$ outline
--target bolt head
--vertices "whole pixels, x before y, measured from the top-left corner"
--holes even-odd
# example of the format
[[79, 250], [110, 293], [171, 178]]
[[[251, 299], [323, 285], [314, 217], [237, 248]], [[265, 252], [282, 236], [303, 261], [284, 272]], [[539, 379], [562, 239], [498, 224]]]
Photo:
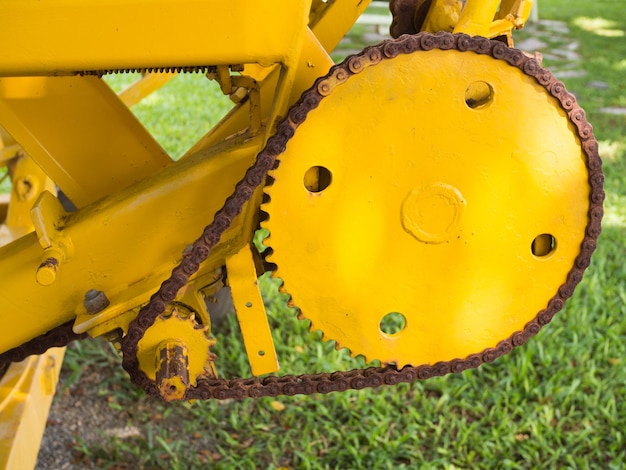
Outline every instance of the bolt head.
[[93, 289], [89, 289], [85, 294], [83, 304], [85, 308], [88, 313], [93, 314], [97, 313], [105, 309], [110, 303], [103, 291]]

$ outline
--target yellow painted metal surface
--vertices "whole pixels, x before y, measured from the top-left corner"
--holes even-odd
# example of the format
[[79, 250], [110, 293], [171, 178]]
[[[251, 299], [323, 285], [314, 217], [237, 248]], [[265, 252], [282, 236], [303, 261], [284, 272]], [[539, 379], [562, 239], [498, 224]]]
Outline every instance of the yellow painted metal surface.
[[52, 284], [56, 278], [60, 265], [73, 256], [73, 247], [71, 239], [67, 237], [64, 228], [69, 215], [64, 209], [60, 201], [52, 193], [45, 191], [38, 198], [31, 211], [31, 215], [39, 243], [43, 249], [42, 262], [37, 269], [36, 279], [39, 284], [45, 286]]
[[[0, 328], [13, 334], [0, 336], [0, 352], [14, 347], [37, 335], [86, 313], [82, 304], [85, 292], [90, 289], [103, 290], [112, 304], [93, 319], [104, 321], [128, 311], [146, 301], [178, 261], [190, 240], [197, 236], [229, 194], [259, 151], [263, 141], [261, 136], [251, 140], [237, 139], [205, 151], [165, 169], [133, 186], [69, 215], [62, 233], [72, 246], [72, 256], [64, 261], [53, 285], [41, 286], [36, 282], [35, 273], [42, 260], [43, 250], [34, 232], [0, 248], [0, 276], [3, 280], [0, 301], [4, 313], [0, 315]], [[212, 271], [224, 264], [224, 258], [248, 242], [255, 224], [256, 213], [255, 209], [245, 212], [236, 225], [229, 230], [205, 264], [201, 273]], [[14, 311], [18, 306], [21, 315], [31, 318], [30, 322], [15, 322]], [[252, 208], [259, 201], [252, 201]]]
[[95, 77], [14, 77], [0, 79], [0, 123], [77, 206], [81, 207], [135, 183], [167, 165], [171, 160], [106, 83]]
[[[293, 64], [295, 71], [292, 84], [282, 84], [288, 92], [286, 104], [291, 105], [300, 97], [301, 93], [311, 86], [316, 78], [326, 73], [333, 64], [332, 60], [325, 49], [326, 45], [319, 42], [316, 36], [312, 31], [307, 29], [303, 38], [302, 50], [297, 59]], [[285, 110], [276, 107], [273, 100], [279, 81], [280, 67], [260, 67], [254, 63], [246, 66], [244, 73], [256, 80], [259, 85], [261, 108], [260, 112], [264, 123], [271, 128], [278, 118], [284, 114]], [[245, 102], [237, 106], [229, 113], [188, 151], [184, 158], [225, 139], [244, 133], [250, 125], [250, 116], [249, 103]], [[328, 35], [330, 44], [337, 35], [335, 31], [335, 36]]]
[[[278, 169], [271, 173], [276, 182], [265, 189], [272, 200], [262, 207], [271, 216], [264, 225], [272, 233], [266, 243], [275, 249], [269, 260], [278, 265], [277, 276], [285, 280], [285, 288], [313, 327], [355, 354], [395, 364], [429, 364], [465, 356], [492, 346], [525, 326], [562, 284], [579, 251], [587, 221], [588, 201], [587, 173], [580, 143], [564, 111], [542, 86], [505, 62], [471, 53], [437, 50], [389, 59], [354, 76], [334, 90], [308, 116], [288, 144]], [[387, 330], [384, 324], [395, 317], [405, 324], [397, 331]], [[546, 250], [545, 235], [552, 237]]]
[[[441, 31], [479, 35], [491, 38], [506, 36], [512, 47], [512, 41], [511, 34], [512, 30], [522, 28], [529, 16], [532, 8], [533, 0], [468, 0], [464, 2], [457, 0], [433, 0], [431, 3], [420, 30], [434, 33]], [[415, 8], [421, 7], [422, 3], [418, 3]]]
[[489, 29], [488, 37], [495, 37], [503, 35], [507, 36], [511, 46], [513, 45], [512, 36], [513, 29], [521, 29], [524, 25], [530, 16], [534, 0], [503, 0], [497, 14]]
[[[230, 193], [287, 110], [332, 64], [329, 54], [370, 2], [359, 0], [236, 1], [108, 0], [7, 0], [0, 3], [2, 55], [0, 61], [0, 125], [13, 137], [2, 135], [2, 164], [12, 157], [19, 142], [41, 170], [40, 198], [10, 202], [8, 224], [24, 230], [0, 250], [0, 330], [12, 332], [0, 338], [0, 353], [75, 318], [74, 330], [118, 339], [133, 318]], [[312, 325], [356, 354], [400, 365], [445, 361], [487, 348], [522, 327], [563, 280], [578, 250], [586, 221], [587, 177], [580, 146], [552, 98], [519, 71], [488, 57], [436, 50], [386, 61], [349, 80], [312, 112], [290, 143], [270, 191], [269, 226], [281, 276]], [[257, 193], [176, 301], [189, 314], [158, 319], [140, 345], [141, 368], [158, 381], [163, 395], [177, 400], [201, 373], [215, 374], [207, 336], [210, 323], [204, 299], [221, 286], [225, 264], [253, 375], [276, 372], [278, 363], [249, 248], [261, 199]], [[73, 75], [78, 71], [206, 66], [237, 105], [177, 162], [173, 162], [127, 108], [172, 76], [150, 74], [118, 97], [98, 77]], [[449, 30], [484, 36], [508, 35], [526, 21], [532, 0], [466, 0], [435, 0], [424, 25], [427, 31]], [[86, 311], [84, 295], [92, 289], [104, 292], [110, 303], [96, 312]], [[55, 197], [53, 180], [79, 209], [67, 212]], [[24, 198], [33, 188], [15, 179], [15, 195]], [[576, 208], [564, 218], [553, 210], [565, 203]], [[33, 321], [16, 321], [15, 311]], [[177, 35], [163, 34], [177, 24]]]
[[0, 166], [5, 164], [11, 159], [15, 157], [20, 149], [20, 147], [10, 135], [6, 132], [7, 131], [0, 126]]
[[[0, 249], [0, 274], [12, 280], [4, 285], [5, 292], [20, 292], [20, 306], [33, 318], [46, 311], [40, 321], [14, 326], [10, 316], [0, 316], [0, 326], [12, 326], [14, 335], [0, 339], [0, 350], [5, 350], [77, 316], [76, 332], [119, 327], [124, 329], [136, 308], [148, 297], [179, 258], [188, 241], [196, 236], [228, 195], [266, 139], [273, 123], [316, 77], [326, 72], [332, 63], [326, 50], [333, 48], [368, 2], [341, 2], [326, 7], [307, 30], [307, 1], [261, 7], [246, 4], [245, 16], [240, 3], [212, 2], [210, 16], [204, 9], [210, 7], [202, 2], [176, 3], [177, 15], [188, 6], [186, 17], [209, 19], [228, 9], [229, 15], [247, 17], [235, 30], [247, 32], [225, 40], [227, 20], [214, 30], [204, 23], [204, 34], [221, 34], [223, 42], [183, 47], [190, 38], [184, 34], [176, 37], [176, 65], [218, 64], [249, 60], [241, 79], [233, 77], [233, 83], [251, 83], [248, 77], [259, 82], [261, 110], [259, 135], [251, 139], [245, 129], [259, 125], [248, 108], [250, 99], [241, 105], [175, 166], [125, 107], [136, 99], [123, 95], [120, 101], [102, 81], [94, 77], [13, 77], [1, 79], [0, 120], [80, 209], [70, 215], [49, 209], [55, 204], [43, 204], [35, 212], [40, 230]], [[58, 7], [53, 16], [63, 14], [79, 28], [93, 27], [92, 33], [106, 30], [95, 49], [83, 42], [74, 49], [58, 48], [53, 58], [36, 48], [48, 48], [34, 40], [23, 44], [33, 52], [20, 66], [16, 57], [0, 59], [0, 76], [15, 73], [40, 73], [54, 75], [76, 68], [129, 68], [136, 47], [145, 54], [145, 44], [158, 45], [141, 27], [153, 20], [152, 28], [177, 16], [166, 15], [171, 2], [160, 1], [151, 6], [166, 5], [142, 16], [131, 13], [144, 2], [126, 2], [114, 20], [111, 9], [115, 2], [92, 2], [88, 16], [81, 3], [57, 2], [38, 6], [33, 2], [5, 2], [0, 8], [8, 17], [29, 16], [29, 25], [41, 37], [50, 28], [48, 8]], [[225, 257], [238, 251], [250, 239], [258, 201], [254, 201], [199, 272], [198, 279], [224, 264]], [[105, 291], [111, 305], [95, 315], [87, 315], [81, 301], [89, 288]], [[64, 244], [72, 248], [66, 253], [41, 235], [62, 218]], [[17, 297], [0, 293], [0, 304], [6, 312], [13, 310]], [[128, 43], [114, 51], [119, 39], [106, 36], [118, 26]], [[47, 259], [59, 260], [58, 269], [37, 269]], [[25, 64], [41, 54], [51, 60], [37, 63], [40, 70]], [[127, 25], [141, 16], [140, 26], [129, 36]], [[203, 47], [204, 61], [193, 60], [195, 47]], [[132, 63], [132, 68], [157, 64], [139, 61]], [[240, 29], [254, 16], [256, 27]], [[269, 38], [264, 32], [270, 28], [275, 34]], [[171, 46], [153, 54], [167, 54]], [[50, 41], [62, 40], [63, 32]], [[114, 56], [119, 62], [105, 62]], [[16, 68], [4, 67], [11, 62]]]
[[[333, 64], [329, 54], [337, 45], [370, 2], [366, 0], [343, 0], [343, 1], [325, 3], [304, 33], [302, 49], [296, 62], [297, 69], [289, 98], [289, 105], [293, 104], [306, 89], [310, 87], [317, 78], [324, 75]], [[249, 113], [246, 103], [234, 109], [204, 137], [197, 144], [191, 148], [187, 154], [192, 154], [215, 143], [242, 132], [249, 126]], [[274, 120], [265, 118], [271, 113], [271, 108], [266, 103], [271, 102], [278, 79], [278, 67], [261, 67], [256, 64], [248, 64], [244, 73], [256, 79], [260, 84], [262, 109], [261, 113], [265, 121], [271, 124]]]
[[[290, 105], [333, 65], [329, 54], [370, 2], [359, 0], [234, 1], [145, 0], [6, 0], [1, 2], [0, 111], [0, 164], [4, 164], [22, 148], [31, 156], [17, 162], [6, 224], [12, 242], [0, 248], [0, 331], [0, 351], [5, 351], [75, 318], [75, 331], [117, 338], [158, 286], [233, 189]], [[403, 56], [365, 71], [322, 102], [292, 139], [271, 189], [270, 222], [275, 258], [295, 300], [315, 327], [354, 353], [400, 365], [443, 361], [483, 349], [522, 327], [561, 282], [578, 251], [587, 211], [586, 174], [579, 145], [551, 98], [518, 71], [485, 56], [433, 51], [409, 57]], [[256, 224], [261, 193], [256, 194], [178, 299], [185, 314], [158, 319], [139, 345], [142, 369], [159, 384], [163, 397], [179, 400], [200, 375], [215, 375], [204, 295], [212, 295], [221, 284], [225, 265], [253, 375], [276, 372], [278, 362], [249, 247]], [[117, 97], [100, 78], [75, 76], [73, 72], [219, 65], [216, 75], [224, 92], [232, 96], [237, 106], [178, 162], [172, 161], [128, 109], [174, 75], [149, 74]], [[0, 465], [24, 468], [24, 436], [40, 433], [45, 422], [43, 410], [36, 419], [32, 410], [47, 409], [63, 352], [53, 352], [45, 359], [27, 359], [21, 372], [8, 374], [0, 387], [2, 416], [25, 416], [23, 423], [0, 426], [12, 439], [0, 440]], [[435, 0], [426, 22], [426, 31], [450, 30], [493, 37], [522, 26], [530, 11], [532, 0], [466, 0]], [[111, 303], [89, 314], [82, 300], [91, 288], [104, 292]], [[54, 196], [56, 183], [79, 209], [67, 212]], [[576, 208], [564, 218], [552, 210], [564, 204]], [[164, 34], [177, 24], [176, 35]]]
[[264, 304], [258, 285], [256, 271], [250, 247], [246, 245], [236, 254], [230, 257], [226, 261], [229, 283], [232, 292], [233, 302], [243, 338], [252, 373], [256, 376], [276, 372], [279, 368], [277, 357]]
[[454, 0], [433, 0], [424, 21], [422, 31], [434, 32], [441, 31], [452, 32], [459, 21], [461, 11], [463, 7], [462, 1]]
[[[0, 5], [0, 17], [6, 18], [6, 24], [0, 31], [0, 40], [4, 51], [0, 59], [0, 76], [11, 76], [70, 73], [74, 71], [254, 63], [265, 65], [286, 61], [298, 51], [300, 37], [307, 22], [311, 0], [266, 0], [262, 2], [221, 0], [204, 1], [198, 0], [150, 0], [93, 0], [87, 3], [79, 0], [4, 0]], [[174, 26], [176, 34], [170, 34]]]
[[487, 36], [492, 22], [498, 9], [501, 0], [467, 0], [457, 24], [454, 30], [455, 33], [465, 33], [474, 36], [474, 35]]
[[21, 470], [34, 468], [36, 463], [39, 445], [45, 429], [49, 408], [52, 402], [64, 354], [66, 348], [54, 348], [39, 356], [32, 356], [21, 362], [11, 365], [6, 373], [0, 380], [0, 468], [10, 470]]
[[10, 231], [13, 238], [17, 238], [33, 230], [33, 223], [29, 213], [31, 209], [40, 194], [45, 191], [52, 194], [56, 194], [56, 190], [54, 184], [34, 161], [29, 157], [24, 155], [16, 160], [11, 170], [12, 186], [6, 220], [4, 222], [6, 229]]

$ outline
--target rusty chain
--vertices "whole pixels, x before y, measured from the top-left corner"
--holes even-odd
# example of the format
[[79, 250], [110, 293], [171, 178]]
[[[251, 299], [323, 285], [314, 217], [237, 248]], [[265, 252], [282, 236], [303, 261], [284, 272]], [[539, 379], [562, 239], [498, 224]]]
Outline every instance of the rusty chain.
[[[278, 157], [285, 149], [288, 142], [310, 111], [316, 108], [321, 100], [353, 75], [384, 60], [393, 59], [399, 55], [435, 49], [471, 52], [504, 61], [533, 78], [553, 96], [565, 112], [576, 130], [587, 159], [589, 194], [588, 222], [580, 251], [564, 283], [541, 311], [522, 330], [499, 342], [496, 346], [465, 358], [439, 362], [432, 365], [406, 366], [399, 370], [393, 366], [375, 367], [327, 373], [228, 379], [198, 378], [197, 385], [188, 389], [183, 399], [242, 399], [248, 397], [325, 393], [411, 382], [463, 371], [490, 362], [525, 343], [553, 318], [573, 292], [589, 263], [600, 233], [604, 199], [602, 165], [592, 128], [575, 98], [549, 70], [542, 68], [538, 61], [497, 41], [461, 34], [439, 33], [422, 33], [415, 35], [407, 35], [369, 47], [332, 68], [326, 76], [319, 78], [289, 111], [253, 164], [209, 224], [167, 279], [130, 324], [127, 335], [122, 339], [123, 366], [130, 376], [133, 383], [151, 395], [159, 396], [156, 384], [140, 369], [137, 357], [138, 343], [146, 331], [196, 272], [258, 186], [263, 183], [268, 172], [279, 165]], [[15, 349], [36, 345], [43, 336]], [[0, 355], [0, 361], [4, 360], [13, 350]]]
[[5, 369], [5, 366], [13, 362], [19, 362], [25, 359], [29, 356], [42, 354], [51, 348], [65, 346], [73, 341], [83, 339], [87, 337], [87, 333], [78, 334], [73, 332], [72, 328], [74, 322], [70, 321], [43, 334], [15, 348], [0, 354], [0, 371]]

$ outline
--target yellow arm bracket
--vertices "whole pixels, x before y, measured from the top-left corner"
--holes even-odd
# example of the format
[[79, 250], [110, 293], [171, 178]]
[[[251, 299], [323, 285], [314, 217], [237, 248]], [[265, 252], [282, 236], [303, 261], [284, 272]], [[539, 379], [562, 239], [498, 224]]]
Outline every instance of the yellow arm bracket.
[[[519, 29], [523, 27], [530, 14], [532, 8], [533, 0], [467, 0], [454, 29], [454, 33], [465, 33], [471, 35], [478, 35], [492, 38], [500, 36], [506, 36], [511, 47], [512, 43], [511, 33], [513, 29]], [[447, 0], [439, 0], [438, 3], [448, 3]], [[433, 9], [431, 6], [431, 13]]]
[[513, 29], [521, 29], [529, 18], [533, 5], [533, 0], [503, 0], [500, 6], [500, 9], [495, 19], [490, 26], [489, 37], [495, 37], [503, 35], [510, 37]]
[[250, 246], [246, 244], [238, 253], [226, 260], [226, 265], [229, 283], [231, 288], [233, 300], [251, 369], [253, 375], [257, 376], [278, 371], [279, 366], [263, 301], [259, 290], [255, 267]]
[[459, 21], [454, 29], [454, 33], [465, 33], [473, 36], [478, 35], [486, 37], [489, 33], [492, 22], [494, 19], [501, 0], [467, 0], [466, 4], [462, 11]]

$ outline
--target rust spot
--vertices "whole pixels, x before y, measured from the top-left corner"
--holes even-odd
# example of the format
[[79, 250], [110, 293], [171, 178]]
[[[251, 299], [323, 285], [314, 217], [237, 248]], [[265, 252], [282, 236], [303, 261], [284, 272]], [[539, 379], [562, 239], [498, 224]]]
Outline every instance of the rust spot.
[[59, 265], [59, 261], [55, 258], [54, 257], [51, 257], [47, 258], [40, 264], [39, 269], [46, 268], [51, 268], [55, 270], [57, 270]]

